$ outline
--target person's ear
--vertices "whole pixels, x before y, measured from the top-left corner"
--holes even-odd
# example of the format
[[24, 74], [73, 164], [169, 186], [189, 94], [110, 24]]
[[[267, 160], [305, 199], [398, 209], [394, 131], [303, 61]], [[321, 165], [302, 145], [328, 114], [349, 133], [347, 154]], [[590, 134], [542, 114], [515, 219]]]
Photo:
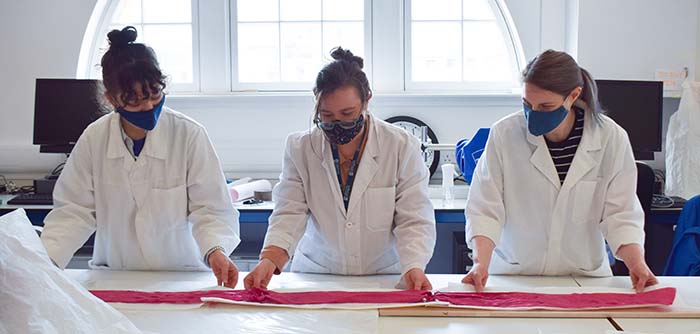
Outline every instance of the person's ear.
[[571, 102], [573, 105], [573, 102], [577, 100], [580, 96], [582, 92], [582, 87], [578, 86], [580, 87], [577, 87], [571, 92], [570, 97]]
[[369, 90], [368, 95], [366, 101], [364, 103], [363, 109], [366, 110], [368, 110], [368, 106], [370, 101], [372, 97], [372, 92], [370, 91]]
[[580, 96], [582, 91], [582, 87], [579, 86], [572, 90], [572, 92], [566, 97], [564, 102], [567, 109], [571, 109], [575, 102]]

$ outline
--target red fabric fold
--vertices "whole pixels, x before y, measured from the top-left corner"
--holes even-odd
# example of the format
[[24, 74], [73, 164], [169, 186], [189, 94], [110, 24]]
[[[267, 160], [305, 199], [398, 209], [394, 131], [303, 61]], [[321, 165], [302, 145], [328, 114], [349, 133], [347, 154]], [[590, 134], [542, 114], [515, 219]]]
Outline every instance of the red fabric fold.
[[434, 296], [436, 300], [449, 303], [453, 305], [481, 307], [508, 308], [537, 308], [560, 309], [595, 309], [629, 307], [651, 305], [671, 305], [675, 299], [676, 289], [671, 287], [667, 287], [640, 293], [588, 293], [554, 294], [511, 292], [487, 292], [483, 293], [447, 292], [436, 292]]
[[324, 291], [302, 292], [288, 292], [284, 293], [258, 289], [250, 290], [218, 290], [183, 292], [148, 292], [128, 290], [92, 290], [91, 293], [106, 302], [135, 303], [156, 303], [189, 304], [201, 303], [201, 297], [212, 297], [225, 299], [233, 301], [273, 304], [301, 305], [308, 304], [369, 303], [373, 304], [408, 303], [419, 303], [432, 300], [432, 293], [428, 291], [405, 291], [371, 292]]
[[222, 290], [179, 292], [149, 292], [125, 290], [91, 290], [93, 294], [106, 302], [141, 303], [199, 304], [202, 297], [213, 297], [234, 301], [267, 304], [295, 305], [332, 304], [393, 304], [397, 303], [406, 304], [438, 301], [447, 302], [453, 305], [496, 308], [538, 308], [561, 309], [596, 309], [656, 305], [671, 305], [675, 298], [676, 288], [668, 287], [635, 294], [631, 293], [588, 293], [554, 294], [512, 292], [488, 292], [484, 293], [468, 292], [453, 292], [407, 291], [373, 292], [322, 291], [302, 292], [277, 292], [259, 289], [247, 290]]

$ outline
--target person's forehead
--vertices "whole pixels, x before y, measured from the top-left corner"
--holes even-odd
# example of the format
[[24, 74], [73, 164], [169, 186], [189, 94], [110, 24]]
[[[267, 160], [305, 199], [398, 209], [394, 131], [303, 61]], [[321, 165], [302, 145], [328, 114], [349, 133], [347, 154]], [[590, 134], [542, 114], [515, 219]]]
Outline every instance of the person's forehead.
[[354, 88], [350, 86], [350, 89], [344, 88], [338, 89], [322, 97], [320, 103], [321, 109], [328, 110], [354, 108], [362, 105], [362, 101]]

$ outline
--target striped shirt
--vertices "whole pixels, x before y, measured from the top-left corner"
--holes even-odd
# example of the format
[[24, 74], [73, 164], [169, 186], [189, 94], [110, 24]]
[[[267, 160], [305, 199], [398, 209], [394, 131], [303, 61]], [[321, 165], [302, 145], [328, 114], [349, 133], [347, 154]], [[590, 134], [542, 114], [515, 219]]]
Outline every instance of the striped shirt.
[[558, 174], [561, 184], [563, 184], [574, 157], [583, 134], [584, 122], [584, 114], [582, 110], [576, 109], [575, 111], [576, 119], [572, 130], [566, 140], [559, 142], [551, 142], [545, 138], [546, 143]]

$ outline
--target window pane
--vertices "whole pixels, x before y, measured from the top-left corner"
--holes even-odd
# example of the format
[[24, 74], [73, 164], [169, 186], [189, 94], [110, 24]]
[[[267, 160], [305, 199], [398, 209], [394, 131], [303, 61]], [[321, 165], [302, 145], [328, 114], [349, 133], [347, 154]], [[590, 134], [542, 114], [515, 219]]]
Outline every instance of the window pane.
[[143, 0], [143, 23], [189, 23], [192, 21], [191, 10], [191, 0]]
[[238, 23], [238, 73], [240, 82], [276, 82], [280, 80], [279, 57], [279, 28], [278, 23]]
[[282, 23], [281, 28], [281, 43], [282, 65], [281, 80], [287, 82], [312, 82], [320, 68], [322, 63], [321, 52], [321, 23]]
[[364, 20], [364, 0], [323, 0], [323, 20], [356, 20], [360, 21]]
[[509, 52], [502, 34], [499, 27], [496, 22], [474, 22], [464, 21], [464, 81], [471, 81], [494, 82], [509, 82], [513, 80], [511, 74], [513, 69], [510, 66]]
[[159, 61], [162, 71], [167, 75], [169, 75], [172, 83], [193, 83], [192, 29], [190, 24], [178, 24], [174, 25], [145, 25], [143, 29], [144, 42], [153, 48]]
[[329, 53], [332, 48], [339, 46], [341, 46], [345, 49], [349, 49], [353, 54], [364, 58], [364, 27], [362, 22], [327, 22], [323, 24], [323, 48], [322, 48], [324, 60], [329, 61], [330, 59]]
[[278, 0], [236, 0], [237, 8], [237, 22], [266, 21], [279, 21], [279, 13]]
[[118, 2], [118, 3], [113, 13], [111, 23], [114, 24], [141, 22], [141, 0], [122, 0]]
[[461, 26], [459, 22], [414, 22], [412, 25], [411, 51], [412, 57], [412, 64], [411, 68], [413, 81], [460, 81], [462, 72], [461, 65]]
[[411, 14], [412, 20], [461, 20], [462, 5], [461, 0], [411, 0]]
[[280, 16], [282, 21], [317, 21], [321, 20], [321, 0], [280, 0]]
[[464, 0], [463, 5], [463, 16], [464, 20], [495, 20], [495, 16], [493, 10], [489, 4], [489, 0]]

